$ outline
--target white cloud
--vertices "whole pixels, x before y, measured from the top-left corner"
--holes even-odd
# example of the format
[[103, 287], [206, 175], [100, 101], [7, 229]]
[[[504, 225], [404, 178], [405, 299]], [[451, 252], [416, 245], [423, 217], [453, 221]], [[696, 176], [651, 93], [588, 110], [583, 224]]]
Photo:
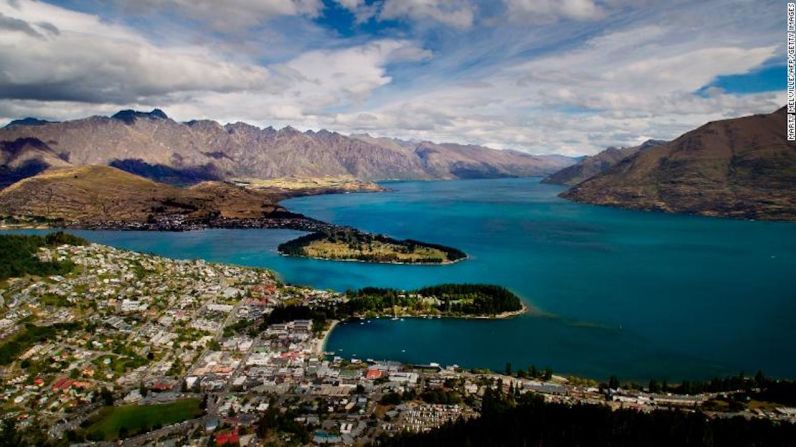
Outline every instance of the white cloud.
[[218, 31], [231, 32], [239, 32], [274, 18], [286, 16], [298, 16], [317, 17], [323, 9], [323, 4], [321, 0], [226, 0], [222, 1], [214, 0], [139, 0], [132, 2], [118, 0], [125, 9], [143, 12], [162, 10], [172, 11], [192, 19], [201, 21], [208, 24]]
[[[710, 120], [774, 111], [784, 100], [782, 93], [772, 92], [749, 95], [735, 95], [714, 89], [709, 95], [696, 94], [697, 90], [721, 75], [747, 73], [778, 54], [779, 44], [771, 30], [752, 27], [761, 18], [752, 14], [728, 12], [722, 14], [707, 4], [704, 10], [679, 11], [681, 15], [696, 14], [710, 18], [712, 26], [697, 28], [668, 11], [639, 22], [614, 28], [563, 50], [551, 51], [539, 56], [522, 58], [495, 66], [493, 71], [478, 71], [473, 78], [448, 77], [448, 82], [410, 94], [398, 92], [377, 107], [337, 114], [328, 125], [391, 136], [490, 144], [505, 148], [517, 148], [536, 153], [559, 152], [574, 154], [592, 153], [611, 145], [632, 145], [645, 138], [672, 138]], [[745, 27], [744, 35], [736, 31]], [[360, 119], [364, 111], [368, 120]], [[712, 16], [702, 15], [708, 10]]]
[[504, 0], [507, 10], [507, 14], [510, 19], [519, 21], [542, 22], [550, 22], [565, 19], [580, 21], [596, 20], [602, 18], [605, 14], [604, 10], [600, 7], [592, 0]]
[[431, 53], [406, 41], [382, 40], [355, 47], [336, 50], [327, 50], [307, 52], [281, 66], [274, 67], [274, 71], [280, 71], [294, 81], [288, 93], [300, 102], [310, 99], [313, 107], [318, 108], [361, 102], [375, 89], [392, 81], [386, 73], [385, 66], [389, 63], [420, 60], [430, 57]]
[[[148, 39], [135, 28], [44, 3], [20, 0], [18, 8], [0, 0], [0, 116], [7, 119], [30, 115], [58, 119], [111, 113], [122, 106], [142, 108], [161, 107], [177, 119], [205, 118], [308, 129], [326, 128], [343, 132], [369, 132], [377, 135], [491, 145], [540, 153], [592, 153], [610, 145], [631, 145], [644, 138], [670, 138], [710, 120], [773, 110], [785, 101], [782, 92], [736, 95], [715, 88], [695, 93], [718, 76], [745, 73], [782, 53], [780, 13], [756, 2], [713, 0], [675, 4], [650, 2], [645, 10], [631, 10], [638, 0], [605, 0], [595, 4], [596, 12], [577, 2], [523, 2], [535, 8], [519, 20], [488, 24], [475, 19], [476, 9], [489, 16], [484, 3], [411, 0], [387, 9], [390, 3], [340, 0], [341, 5], [378, 19], [385, 15], [427, 25], [383, 29], [384, 37], [357, 35], [347, 38], [332, 35], [321, 44], [295, 46], [279, 55], [279, 63], [263, 63], [253, 54], [237, 52], [236, 45], [210, 47], [193, 36], [182, 41], [169, 36], [168, 44]], [[299, 40], [307, 37], [276, 19], [247, 36], [249, 47], [268, 46], [279, 39]], [[462, 8], [465, 19], [445, 17], [444, 8]], [[318, 24], [301, 18], [313, 13], [310, 9], [286, 21]], [[422, 39], [429, 34], [435, 35], [426, 47]], [[377, 7], [378, 11], [362, 12], [364, 7]], [[573, 20], [564, 26], [554, 20]]]
[[367, 3], [363, 0], [337, 0], [338, 3], [344, 7], [350, 10], [354, 10], [366, 4]]
[[465, 29], [473, 25], [477, 7], [469, 0], [383, 0], [375, 2], [369, 4], [363, 0], [337, 0], [337, 3], [354, 13], [358, 21], [362, 22], [374, 18], [381, 20], [408, 20], [413, 23], [422, 25], [432, 23], [437, 23], [456, 28]]
[[392, 82], [386, 68], [389, 64], [427, 59], [432, 54], [409, 41], [385, 39], [357, 46], [331, 50], [320, 50], [307, 52], [287, 62], [270, 67], [273, 79], [277, 79], [284, 88], [277, 92], [248, 91], [223, 94], [212, 93], [193, 95], [191, 99], [171, 106], [168, 113], [185, 118], [205, 117], [229, 121], [252, 121], [266, 125], [274, 123], [307, 128], [318, 128], [328, 124], [329, 109], [358, 107], [379, 88]]
[[225, 92], [268, 87], [269, 72], [261, 66], [229, 62], [200, 46], [158, 47], [145, 40], [136, 32], [123, 26], [106, 23], [91, 15], [72, 12], [48, 4], [28, 1], [19, 1], [17, 8], [6, 2], [0, 2], [0, 13], [27, 25], [33, 30], [40, 31], [39, 35], [24, 32], [0, 31], [0, 96], [11, 99], [65, 100], [82, 102], [113, 102], [122, 104], [139, 102], [147, 98], [162, 97], [189, 91], [206, 90]]
[[385, 0], [380, 15], [381, 19], [394, 19], [407, 18], [418, 21], [429, 20], [460, 28], [469, 28], [473, 23], [475, 12], [475, 6], [467, 0]]

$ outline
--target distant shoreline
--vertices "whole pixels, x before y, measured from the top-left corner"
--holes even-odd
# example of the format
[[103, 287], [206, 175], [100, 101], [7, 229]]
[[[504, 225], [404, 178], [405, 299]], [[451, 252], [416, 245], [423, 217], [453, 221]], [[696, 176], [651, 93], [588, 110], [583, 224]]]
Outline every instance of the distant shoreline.
[[514, 311], [508, 311], [497, 314], [478, 314], [474, 315], [460, 314], [400, 314], [379, 314], [374, 317], [368, 317], [361, 315], [355, 315], [343, 321], [369, 320], [374, 318], [391, 320], [393, 318], [429, 319], [470, 320], [501, 320], [514, 318], [522, 315], [528, 313], [530, 308], [523, 302], [521, 309]]
[[469, 259], [469, 255], [453, 260], [448, 260], [440, 262], [412, 262], [390, 261], [384, 261], [338, 258], [330, 258], [302, 255], [295, 255], [278, 252], [282, 256], [294, 258], [302, 258], [326, 261], [351, 262], [356, 262], [360, 263], [373, 264], [400, 265], [438, 266], [441, 265], [451, 265]]

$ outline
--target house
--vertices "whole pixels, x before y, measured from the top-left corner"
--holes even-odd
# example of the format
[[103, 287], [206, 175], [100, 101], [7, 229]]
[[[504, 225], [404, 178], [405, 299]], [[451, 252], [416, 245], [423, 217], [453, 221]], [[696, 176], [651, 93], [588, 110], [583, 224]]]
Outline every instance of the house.
[[390, 381], [400, 383], [409, 383], [413, 384], [417, 383], [419, 376], [417, 373], [409, 372], [391, 372], [389, 376]]
[[383, 375], [383, 371], [379, 369], [371, 368], [366, 371], [365, 377], [370, 380], [380, 379]]
[[239, 445], [239, 436], [236, 429], [232, 431], [220, 433], [216, 434], [215, 438], [215, 442], [216, 446], [233, 445]]

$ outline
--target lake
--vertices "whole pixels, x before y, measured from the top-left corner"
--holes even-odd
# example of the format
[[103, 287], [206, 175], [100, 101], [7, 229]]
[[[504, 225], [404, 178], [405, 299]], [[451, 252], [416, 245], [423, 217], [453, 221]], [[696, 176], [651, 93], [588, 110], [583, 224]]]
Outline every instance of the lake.
[[470, 254], [469, 260], [447, 266], [404, 266], [325, 261], [283, 257], [276, 252], [276, 245], [302, 233], [283, 230], [211, 230], [181, 233], [82, 231], [74, 232], [100, 243], [178, 258], [195, 258], [275, 269], [286, 281], [337, 290], [367, 286], [410, 288], [446, 282], [478, 282], [500, 284], [520, 295], [537, 313], [508, 320], [492, 321], [429, 319], [381, 320], [340, 325], [331, 335], [327, 348], [344, 356], [503, 369], [507, 361], [515, 368], [551, 366], [554, 371], [604, 379], [614, 373], [623, 378], [645, 380], [652, 377], [671, 380], [763, 371], [772, 376], [796, 376], [796, 224], [745, 221], [639, 212], [571, 203], [557, 197], [562, 187], [540, 183], [538, 178], [385, 183], [392, 191], [384, 193], [329, 195], [297, 198], [283, 202], [290, 209], [319, 219], [401, 238], [410, 238], [453, 246]]

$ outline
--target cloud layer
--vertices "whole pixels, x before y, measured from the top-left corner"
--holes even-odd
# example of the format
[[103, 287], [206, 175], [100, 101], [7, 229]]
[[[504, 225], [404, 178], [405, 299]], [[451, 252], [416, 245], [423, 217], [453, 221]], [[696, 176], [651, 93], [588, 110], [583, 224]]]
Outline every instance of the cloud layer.
[[708, 87], [718, 76], [749, 73], [760, 67], [777, 63], [783, 52], [778, 2], [717, 1], [664, 3], [627, 0], [505, 0], [501, 3], [470, 0], [338, 0], [336, 4], [319, 0], [237, 1], [222, 8], [212, 1], [146, 0], [132, 5], [78, 10], [31, 0], [0, 0], [0, 120], [32, 115], [53, 119], [67, 119], [129, 107], [161, 107], [178, 119], [205, 118], [311, 129], [323, 128], [398, 137], [483, 144], [538, 153], [591, 154], [608, 145], [630, 145], [646, 138], [670, 138], [707, 120], [773, 110], [785, 100], [780, 90], [744, 95]]

